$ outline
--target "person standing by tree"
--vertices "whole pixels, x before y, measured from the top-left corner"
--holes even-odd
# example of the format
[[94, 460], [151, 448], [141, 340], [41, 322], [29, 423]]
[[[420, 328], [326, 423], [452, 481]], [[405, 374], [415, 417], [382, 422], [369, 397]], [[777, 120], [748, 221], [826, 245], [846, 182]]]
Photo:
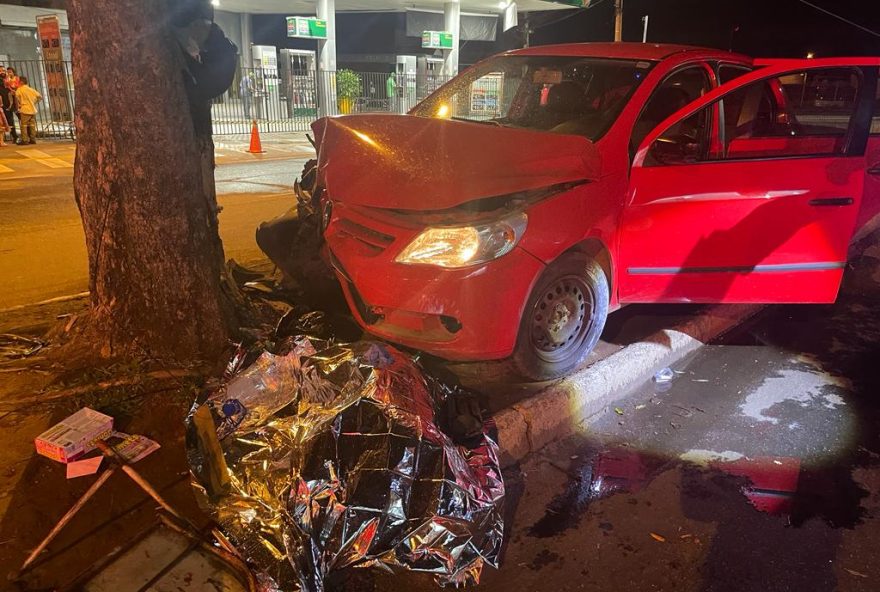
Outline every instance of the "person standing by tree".
[[36, 144], [36, 137], [37, 133], [36, 122], [36, 103], [42, 99], [41, 94], [29, 86], [27, 77], [20, 77], [20, 85], [15, 92], [15, 97], [20, 118], [22, 131], [20, 144]]
[[14, 118], [15, 106], [15, 97], [14, 92], [6, 86], [6, 72], [0, 72], [0, 110], [3, 114], [9, 128], [9, 132], [13, 143], [18, 143], [18, 135], [16, 130]]

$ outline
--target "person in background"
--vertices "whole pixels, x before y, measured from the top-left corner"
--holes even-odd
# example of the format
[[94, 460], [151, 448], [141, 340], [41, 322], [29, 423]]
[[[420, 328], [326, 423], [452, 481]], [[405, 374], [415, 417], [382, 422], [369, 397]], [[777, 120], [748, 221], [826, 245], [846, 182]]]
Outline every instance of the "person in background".
[[392, 112], [398, 112], [397, 99], [397, 83], [395, 73], [390, 73], [386, 81], [386, 96], [388, 100], [389, 110]]
[[0, 108], [5, 118], [13, 144], [18, 142], [18, 135], [16, 129], [14, 117], [15, 109], [15, 97], [14, 92], [6, 86], [6, 75], [5, 68], [0, 73]]
[[251, 120], [251, 110], [252, 98], [254, 94], [254, 81], [251, 73], [243, 73], [240, 82], [240, 96], [242, 101], [246, 119]]
[[10, 126], [7, 120], [4, 109], [0, 109], [0, 147], [7, 145], [5, 141], [5, 136], [10, 130]]
[[28, 85], [28, 79], [22, 76], [20, 80], [20, 85], [15, 92], [15, 97], [21, 124], [21, 139], [20, 144], [36, 144], [36, 104], [43, 98], [40, 94]]
[[18, 89], [21, 84], [21, 79], [16, 73], [15, 68], [11, 67], [6, 68], [6, 77], [5, 86], [14, 92]]

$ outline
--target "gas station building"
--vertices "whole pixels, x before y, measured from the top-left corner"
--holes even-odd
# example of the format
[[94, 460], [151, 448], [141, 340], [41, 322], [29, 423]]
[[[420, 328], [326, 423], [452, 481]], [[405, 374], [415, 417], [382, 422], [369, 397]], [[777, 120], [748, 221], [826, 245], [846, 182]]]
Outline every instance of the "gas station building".
[[[405, 112], [459, 71], [460, 62], [468, 64], [499, 51], [520, 45], [503, 33], [514, 28], [523, 12], [569, 10], [588, 6], [590, 0], [213, 0], [215, 20], [240, 51], [241, 68], [231, 89], [213, 104], [215, 133], [246, 133], [253, 118], [261, 121], [264, 131], [303, 131], [315, 117], [352, 112]], [[36, 16], [57, 14], [65, 60], [70, 58], [66, 11], [62, 10], [6, 5], [0, 2], [0, 63], [11, 64], [37, 81], [42, 80], [42, 53], [36, 38]], [[345, 101], [344, 80], [358, 89], [355, 98]]]
[[[275, 126], [289, 126], [291, 120], [350, 112], [340, 101], [343, 69], [356, 70], [361, 90], [354, 108], [358, 111], [382, 111], [405, 112], [445, 81], [458, 73], [463, 44], [468, 44], [472, 61], [498, 51], [498, 34], [517, 26], [521, 12], [567, 10], [588, 5], [590, 0], [260, 0], [213, 0], [216, 20], [228, 37], [240, 47], [243, 76], [253, 76], [253, 82], [244, 81], [225, 105], [215, 105], [215, 127], [222, 127], [224, 121], [246, 121], [253, 117], [267, 122], [268, 132]], [[253, 105], [246, 95], [255, 86]], [[340, 56], [338, 46], [348, 49]]]
[[[439, 67], [438, 75], [452, 76], [458, 73], [461, 41], [494, 41], [498, 25], [505, 31], [517, 25], [518, 13], [528, 11], [564, 10], [587, 5], [590, 0], [419, 0], [415, 2], [399, 0], [262, 0], [258, 3], [247, 0], [215, 0], [218, 22], [232, 39], [240, 44], [244, 67], [256, 66], [249, 48], [254, 46], [254, 20], [262, 15], [303, 16], [320, 20], [325, 25], [324, 38], [318, 38], [315, 51], [316, 67], [317, 71], [332, 72], [337, 71], [337, 15], [349, 13], [405, 13], [406, 37], [422, 36], [426, 32], [447, 33], [447, 44], [422, 47], [436, 49], [431, 61]], [[239, 32], [238, 40], [233, 32]], [[398, 61], [404, 65], [407, 60]]]

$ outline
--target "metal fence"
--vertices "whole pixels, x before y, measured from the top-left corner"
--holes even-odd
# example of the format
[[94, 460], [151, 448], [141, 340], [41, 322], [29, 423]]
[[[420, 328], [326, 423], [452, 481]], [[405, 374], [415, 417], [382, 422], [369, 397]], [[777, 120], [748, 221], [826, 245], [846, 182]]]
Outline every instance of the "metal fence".
[[[30, 86], [39, 92], [44, 98], [37, 105], [36, 123], [39, 137], [74, 137], [73, 118], [74, 95], [71, 62], [65, 61], [29, 60], [31, 61], [9, 61], [2, 65], [14, 68], [16, 75], [26, 77]], [[20, 131], [20, 123], [17, 119], [15, 125]]]
[[319, 117], [353, 113], [406, 113], [420, 101], [447, 81], [451, 77], [429, 74], [403, 74], [368, 72], [333, 72], [297, 71], [281, 72], [260, 68], [248, 69], [242, 68], [228, 92], [214, 100], [212, 112], [215, 135], [248, 133], [252, 122], [257, 119], [261, 132], [281, 132], [308, 131], [310, 124]]
[[[355, 83], [345, 87], [344, 78], [352, 79], [351, 74], [336, 72], [295, 71], [281, 72], [277, 70], [240, 68], [230, 89], [214, 100], [212, 107], [214, 135], [249, 133], [253, 119], [257, 120], [262, 133], [308, 131], [312, 122], [321, 116], [372, 112], [405, 113], [451, 77], [430, 74], [398, 74], [375, 72], [354, 72]], [[45, 137], [73, 137], [73, 112], [75, 100], [70, 62], [33, 61], [10, 61], [4, 65], [13, 67], [18, 75], [27, 77], [30, 85], [43, 95], [44, 100], [38, 103], [37, 123], [38, 135]]]

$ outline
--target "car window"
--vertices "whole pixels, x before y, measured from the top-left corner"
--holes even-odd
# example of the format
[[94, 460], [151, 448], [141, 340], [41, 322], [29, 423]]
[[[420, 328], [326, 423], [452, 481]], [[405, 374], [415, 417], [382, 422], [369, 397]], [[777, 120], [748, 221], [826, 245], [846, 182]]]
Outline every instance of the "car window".
[[642, 111], [634, 127], [631, 139], [631, 149], [635, 149], [641, 144], [645, 137], [667, 118], [686, 105], [700, 97], [711, 89], [711, 83], [706, 70], [701, 64], [684, 68], [672, 74], [662, 81], [654, 91]]
[[[713, 154], [690, 141], [673, 127], [668, 130], [652, 146], [645, 165], [674, 164], [706, 160], [784, 157], [788, 156], [829, 155], [843, 154], [851, 119], [856, 109], [856, 100], [862, 80], [860, 71], [856, 68], [830, 68], [791, 73], [783, 76], [760, 80], [726, 94], [721, 100], [721, 148]], [[707, 106], [689, 119], [700, 118], [707, 121], [715, 103]]]
[[723, 85], [741, 76], [750, 72], [751, 68], [739, 65], [721, 64], [718, 69], [719, 77], [719, 84]]
[[653, 62], [565, 56], [514, 56], [493, 57], [466, 71], [419, 104], [411, 113], [418, 116], [461, 120], [492, 125], [585, 136], [595, 141], [609, 129], [632, 95], [653, 67]]

